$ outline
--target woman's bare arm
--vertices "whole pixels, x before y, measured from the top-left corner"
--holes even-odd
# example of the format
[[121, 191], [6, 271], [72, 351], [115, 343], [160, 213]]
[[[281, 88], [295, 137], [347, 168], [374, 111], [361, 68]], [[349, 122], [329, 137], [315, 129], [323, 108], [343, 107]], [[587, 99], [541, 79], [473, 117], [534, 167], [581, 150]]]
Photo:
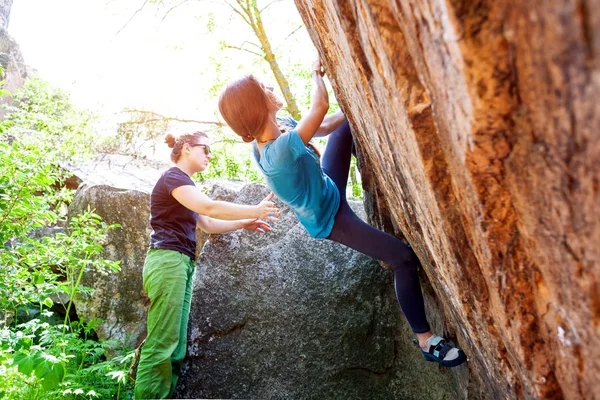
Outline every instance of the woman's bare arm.
[[174, 198], [185, 207], [199, 214], [223, 220], [237, 220], [251, 218], [261, 218], [276, 221], [279, 211], [271, 200], [275, 194], [272, 193], [257, 205], [244, 205], [221, 201], [212, 200], [193, 185], [184, 185], [174, 189], [171, 193]]
[[320, 60], [317, 60], [313, 66], [312, 77], [313, 85], [311, 95], [311, 106], [307, 114], [301, 120], [296, 127], [296, 130], [304, 143], [307, 144], [315, 135], [320, 127], [329, 108], [328, 94], [323, 79], [324, 72], [322, 70]]
[[335, 112], [335, 113], [325, 116], [320, 126], [316, 132], [315, 137], [320, 137], [327, 136], [340, 126], [342, 123], [346, 121], [346, 116], [340, 111]]
[[256, 231], [263, 233], [272, 231], [269, 224], [263, 221], [255, 219], [234, 220], [230, 221], [220, 220], [202, 215], [198, 215], [198, 225], [205, 233], [212, 234], [217, 234], [229, 232], [244, 228], [244, 229]]

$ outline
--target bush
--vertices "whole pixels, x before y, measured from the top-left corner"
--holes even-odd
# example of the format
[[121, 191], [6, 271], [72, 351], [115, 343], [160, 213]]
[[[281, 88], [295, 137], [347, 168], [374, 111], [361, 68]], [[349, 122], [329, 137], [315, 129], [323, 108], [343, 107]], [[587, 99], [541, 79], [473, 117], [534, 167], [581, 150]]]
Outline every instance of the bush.
[[15, 105], [8, 107], [7, 121], [10, 126], [10, 135], [14, 136], [23, 146], [36, 148], [40, 150], [50, 150], [50, 153], [43, 158], [49, 161], [50, 156], [56, 157], [54, 161], [62, 161], [76, 159], [90, 155], [93, 147], [94, 139], [92, 124], [95, 118], [90, 112], [76, 109], [71, 103], [67, 92], [54, 88], [38, 77], [34, 77], [27, 80], [22, 88], [16, 90], [13, 96]]
[[[120, 263], [102, 258], [103, 245], [108, 231], [119, 226], [106, 224], [90, 210], [71, 219], [64, 232], [38, 239], [31, 234], [36, 230], [59, 223], [66, 224], [65, 206], [72, 199], [72, 191], [62, 188], [64, 174], [58, 166], [61, 162], [76, 157], [90, 149], [89, 116], [74, 109], [63, 92], [55, 90], [39, 79], [32, 79], [15, 96], [15, 105], [5, 121], [0, 122], [0, 280], [0, 398], [20, 399], [91, 398], [131, 398], [132, 384], [126, 379], [130, 349], [121, 349], [121, 356], [109, 359], [107, 349], [116, 347], [115, 343], [93, 340], [93, 330], [101, 321], [72, 321], [69, 317], [73, 297], [78, 293], [93, 291], [80, 285], [81, 279], [86, 270], [117, 271]], [[66, 296], [69, 300], [65, 307], [66, 318], [58, 323], [50, 309], [59, 295]], [[26, 321], [31, 309], [36, 309], [40, 317]]]

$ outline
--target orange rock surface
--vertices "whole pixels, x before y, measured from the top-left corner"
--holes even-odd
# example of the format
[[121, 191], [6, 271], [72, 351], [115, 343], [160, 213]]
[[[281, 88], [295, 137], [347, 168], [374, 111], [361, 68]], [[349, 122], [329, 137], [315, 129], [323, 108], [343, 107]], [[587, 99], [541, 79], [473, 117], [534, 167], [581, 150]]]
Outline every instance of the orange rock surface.
[[600, 5], [599, 1], [535, 0], [338, 0], [295, 0], [322, 59], [339, 102], [351, 122], [359, 151], [361, 174], [378, 221], [388, 218], [415, 248], [437, 297], [434, 305], [446, 331], [453, 335], [470, 356], [469, 375], [457, 375], [459, 385], [493, 398], [600, 399], [600, 198], [598, 184], [600, 173]]

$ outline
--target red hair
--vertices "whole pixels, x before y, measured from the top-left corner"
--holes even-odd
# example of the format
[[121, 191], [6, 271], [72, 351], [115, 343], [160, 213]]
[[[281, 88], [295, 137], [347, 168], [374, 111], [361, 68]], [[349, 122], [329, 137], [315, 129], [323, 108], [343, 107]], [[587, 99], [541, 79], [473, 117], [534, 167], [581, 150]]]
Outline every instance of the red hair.
[[[218, 103], [219, 110], [227, 125], [246, 142], [252, 142], [264, 129], [269, 117], [269, 112], [268, 105], [270, 101], [265, 92], [262, 84], [252, 75], [247, 75], [231, 83], [224, 89], [219, 98]], [[308, 144], [320, 158], [320, 151], [311, 143]], [[278, 125], [283, 133], [291, 128], [278, 123]]]
[[167, 143], [168, 147], [173, 149], [170, 156], [172, 162], [177, 163], [181, 155], [182, 148], [185, 143], [197, 143], [198, 139], [203, 137], [208, 138], [208, 134], [198, 131], [193, 133], [180, 135], [179, 137], [176, 137], [170, 133], [165, 136], [165, 143]]
[[221, 114], [228, 126], [246, 142], [252, 142], [257, 136], [261, 134], [267, 122], [269, 116], [269, 112], [268, 108], [269, 100], [260, 82], [252, 75], [247, 75], [231, 83], [224, 89], [219, 98], [218, 105]]

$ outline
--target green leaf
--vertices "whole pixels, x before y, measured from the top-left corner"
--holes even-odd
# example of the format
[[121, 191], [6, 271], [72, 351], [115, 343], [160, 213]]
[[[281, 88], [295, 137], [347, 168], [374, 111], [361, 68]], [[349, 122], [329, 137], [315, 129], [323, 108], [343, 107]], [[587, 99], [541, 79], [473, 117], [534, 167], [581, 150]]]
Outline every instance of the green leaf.
[[52, 299], [51, 299], [48, 297], [44, 299], [43, 303], [46, 307], [50, 308], [52, 307], [54, 303], [53, 303]]
[[42, 382], [42, 387], [47, 391], [51, 390], [58, 386], [61, 382], [65, 374], [64, 368], [61, 364], [57, 363], [44, 375]]
[[23, 374], [27, 376], [31, 375], [34, 368], [34, 362], [29, 355], [22, 352], [20, 352], [14, 357], [13, 361], [15, 365], [18, 365], [18, 371]]
[[34, 283], [36, 285], [42, 284], [44, 281], [44, 276], [38, 273], [39, 274], [34, 274], [33, 284]]
[[42, 386], [46, 391], [51, 390], [58, 386], [62, 381], [65, 375], [65, 368], [59, 363], [53, 365], [51, 370], [44, 377], [42, 381]]
[[52, 371], [50, 364], [50, 363], [43, 359], [35, 366], [35, 374], [38, 379], [42, 379]]

